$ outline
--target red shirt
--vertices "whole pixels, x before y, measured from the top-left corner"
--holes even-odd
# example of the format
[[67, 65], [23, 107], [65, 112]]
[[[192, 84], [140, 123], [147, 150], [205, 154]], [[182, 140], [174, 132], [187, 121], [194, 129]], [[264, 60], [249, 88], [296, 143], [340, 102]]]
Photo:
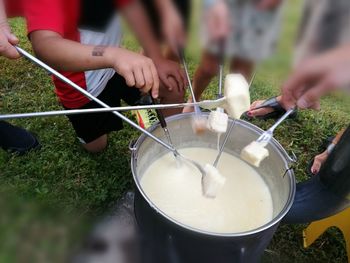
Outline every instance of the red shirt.
[[23, 16], [22, 4], [22, 0], [5, 0], [4, 2], [7, 16], [10, 17]]
[[[19, 1], [23, 1], [23, 12], [27, 21], [28, 33], [30, 33], [39, 30], [47, 30], [56, 32], [66, 39], [80, 42], [79, 24], [81, 16], [83, 15], [81, 11], [87, 9], [82, 9], [83, 5], [89, 2], [91, 4], [102, 3], [101, 0], [74, 0], [18, 0]], [[86, 104], [90, 100], [80, 93], [61, 81], [54, 77], [53, 78], [56, 89], [56, 93], [63, 105], [68, 108], [78, 108]], [[81, 87], [89, 91], [87, 84], [85, 72], [60, 72]], [[104, 1], [116, 1], [116, 8], [119, 8], [131, 2], [133, 0], [102, 0]], [[102, 12], [94, 16], [98, 18], [105, 19], [106, 13]], [[8, 0], [11, 2], [16, 0]], [[94, 10], [87, 10], [90, 11], [94, 12]]]

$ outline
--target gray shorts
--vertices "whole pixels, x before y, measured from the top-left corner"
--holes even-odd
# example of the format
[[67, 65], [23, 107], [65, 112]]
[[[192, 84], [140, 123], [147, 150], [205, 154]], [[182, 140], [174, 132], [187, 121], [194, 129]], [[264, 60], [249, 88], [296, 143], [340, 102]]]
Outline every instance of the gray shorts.
[[[280, 27], [282, 20], [282, 8], [283, 4], [273, 10], [259, 10], [256, 6], [257, 4], [255, 0], [227, 0], [230, 9], [231, 25], [232, 31], [229, 37], [227, 47], [227, 55], [244, 59], [254, 62], [258, 62], [268, 58], [272, 55], [276, 49], [280, 31]], [[215, 53], [218, 49], [214, 46], [205, 47], [210, 51]]]

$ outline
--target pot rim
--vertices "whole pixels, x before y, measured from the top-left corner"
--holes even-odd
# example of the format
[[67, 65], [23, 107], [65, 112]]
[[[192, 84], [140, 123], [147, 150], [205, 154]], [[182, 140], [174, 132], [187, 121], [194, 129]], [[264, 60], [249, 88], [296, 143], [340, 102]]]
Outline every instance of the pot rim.
[[[153, 209], [159, 214], [172, 223], [185, 229], [190, 231], [215, 237], [239, 237], [251, 235], [261, 232], [272, 227], [276, 224], [278, 224], [291, 208], [295, 196], [296, 186], [296, 182], [293, 169], [290, 169], [286, 164], [286, 173], [282, 176], [288, 176], [291, 189], [286, 203], [279, 214], [270, 221], [262, 226], [258, 228], [247, 231], [235, 233], [220, 233], [208, 231], [203, 230], [189, 226], [178, 221], [169, 216], [155, 205], [152, 201], [143, 190], [137, 177], [136, 172], [136, 163], [134, 158], [138, 151], [138, 146], [142, 144], [147, 137], [147, 135], [143, 134], [135, 142], [132, 147], [131, 166], [131, 170], [133, 175], [133, 179], [136, 185], [138, 190], [150, 206]], [[270, 144], [275, 148], [279, 154], [283, 155], [284, 158], [290, 162], [293, 162], [293, 159], [288, 155], [286, 151], [282, 146], [276, 139], [272, 138]], [[259, 133], [265, 132], [262, 129], [250, 123], [243, 120], [236, 120], [230, 119], [231, 121], [235, 121], [241, 123], [244, 127]], [[174, 121], [185, 118], [189, 118], [194, 113], [185, 113], [181, 114], [175, 115], [166, 118], [167, 121]], [[158, 122], [148, 129], [151, 133], [161, 125]]]

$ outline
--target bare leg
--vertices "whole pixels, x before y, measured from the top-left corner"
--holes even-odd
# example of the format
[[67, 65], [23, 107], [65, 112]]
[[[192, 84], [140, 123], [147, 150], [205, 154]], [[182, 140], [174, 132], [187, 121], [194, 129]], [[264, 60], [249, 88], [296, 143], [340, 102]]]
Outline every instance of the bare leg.
[[[201, 95], [212, 79], [218, 72], [218, 62], [217, 57], [213, 55], [206, 52], [204, 52], [201, 59], [200, 65], [197, 69], [195, 73], [193, 81], [193, 85], [194, 93], [196, 100], [200, 100]], [[183, 111], [184, 112], [191, 112], [193, 111], [193, 107], [185, 107]], [[188, 102], [192, 102], [191, 96], [188, 100]]]
[[[167, 89], [163, 87], [161, 87], [159, 96], [160, 98], [161, 103], [165, 104], [174, 103], [182, 103], [184, 102], [185, 90], [182, 90], [180, 91], [177, 89], [170, 91]], [[182, 112], [181, 108], [175, 108], [173, 109], [166, 109], [162, 110], [163, 113], [165, 117], [177, 114], [179, 114]]]
[[231, 62], [230, 67], [231, 72], [236, 73], [241, 73], [247, 80], [249, 82], [251, 78], [254, 67], [255, 66], [253, 62], [251, 61], [238, 58], [233, 58]]
[[107, 144], [107, 134], [103, 135], [97, 139], [89, 143], [85, 144], [83, 144], [83, 148], [87, 151], [91, 153], [97, 153], [101, 152], [106, 148]]

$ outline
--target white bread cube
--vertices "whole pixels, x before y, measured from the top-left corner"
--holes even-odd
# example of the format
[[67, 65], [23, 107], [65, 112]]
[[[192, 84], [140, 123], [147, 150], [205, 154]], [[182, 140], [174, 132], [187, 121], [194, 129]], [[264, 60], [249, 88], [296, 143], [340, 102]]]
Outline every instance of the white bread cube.
[[211, 198], [215, 198], [223, 187], [225, 185], [226, 179], [215, 167], [209, 164], [204, 165], [204, 169], [206, 173], [203, 177], [202, 180], [202, 185], [203, 195], [206, 197]]
[[259, 167], [261, 162], [270, 155], [267, 149], [261, 144], [259, 142], [253, 141], [253, 142], [246, 146], [241, 152], [241, 158], [247, 162], [257, 167]]
[[219, 109], [215, 110], [217, 111], [211, 111], [211, 112], [208, 119], [208, 126], [211, 131], [218, 133], [224, 133], [227, 131], [228, 121], [228, 115]]
[[225, 79], [224, 94], [226, 98], [226, 104], [225, 108], [229, 115], [231, 117], [235, 119], [239, 119], [243, 113], [249, 110], [251, 102], [250, 101], [249, 85], [243, 75], [239, 74], [228, 74]]

